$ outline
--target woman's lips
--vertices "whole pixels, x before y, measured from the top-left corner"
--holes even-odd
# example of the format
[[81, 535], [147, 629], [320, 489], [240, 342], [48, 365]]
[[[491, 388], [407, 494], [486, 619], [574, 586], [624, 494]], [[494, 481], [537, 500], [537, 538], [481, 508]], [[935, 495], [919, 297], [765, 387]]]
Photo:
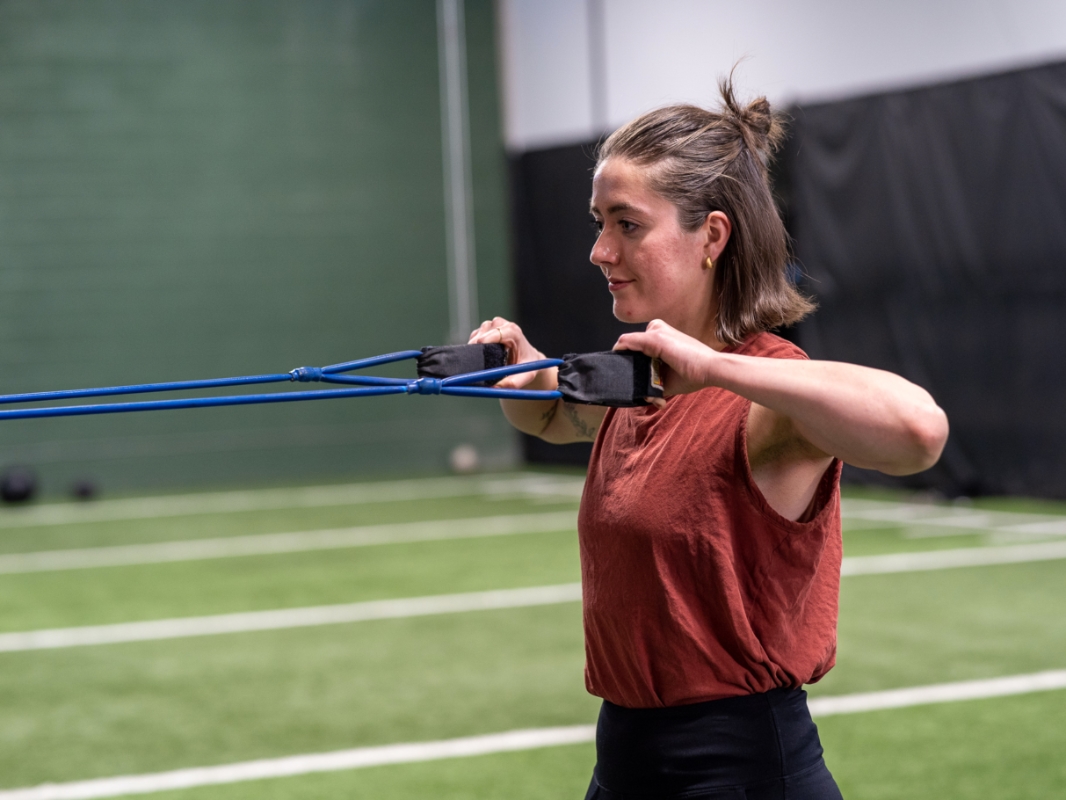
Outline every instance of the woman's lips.
[[609, 281], [609, 289], [612, 293], [618, 291], [626, 286], [630, 285], [634, 281], [629, 280], [625, 281]]

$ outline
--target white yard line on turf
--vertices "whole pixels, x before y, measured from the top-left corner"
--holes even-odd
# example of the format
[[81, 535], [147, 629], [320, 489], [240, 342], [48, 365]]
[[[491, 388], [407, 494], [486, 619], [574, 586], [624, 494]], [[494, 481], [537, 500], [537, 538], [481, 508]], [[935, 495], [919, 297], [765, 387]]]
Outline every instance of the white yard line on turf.
[[437, 741], [399, 744], [293, 756], [150, 774], [123, 776], [11, 790], [0, 790], [0, 800], [85, 800], [239, 782], [345, 770], [367, 767], [482, 755], [588, 742], [594, 740], [595, 728], [590, 725], [523, 730]]
[[850, 531], [885, 527], [905, 527], [907, 538], [923, 538], [972, 534], [976, 531], [995, 534], [1002, 537], [1066, 536], [1066, 517], [1059, 515], [995, 511], [937, 504], [906, 503], [846, 498], [841, 501], [842, 518]]
[[0, 574], [10, 574], [148, 564], [350, 548], [375, 545], [516, 535], [571, 530], [576, 530], [576, 511], [561, 511], [486, 517], [387, 524], [296, 532], [185, 540], [155, 543], [32, 552], [0, 555]]
[[1061, 689], [1066, 688], [1066, 669], [1038, 673], [979, 680], [904, 688], [894, 690], [813, 698], [808, 702], [813, 716], [825, 716], [901, 708], [931, 704], [998, 697]]
[[[576, 511], [554, 512], [377, 525], [325, 530], [185, 540], [146, 544], [0, 554], [0, 574], [13, 574], [177, 562], [234, 557], [290, 553], [403, 543], [452, 540], [576, 530]], [[842, 568], [843, 576], [934, 570], [963, 567], [1064, 559], [1066, 555], [1066, 541], [1009, 546], [968, 548], [844, 558]]]
[[[68, 628], [35, 630], [0, 634], [0, 653], [249, 632], [494, 609], [515, 608], [577, 601], [581, 599], [580, 584], [566, 584], [551, 586], [375, 601], [337, 605], [307, 607]], [[842, 567], [842, 576], [873, 575], [1066, 559], [1066, 542], [1006, 547], [982, 548], [846, 558]]]
[[528, 495], [534, 497], [554, 495], [576, 499], [580, 496], [583, 485], [582, 478], [535, 473], [520, 473], [494, 476], [453, 477], [291, 488], [205, 493], [98, 501], [90, 503], [60, 503], [5, 509], [0, 513], [0, 528], [31, 527], [92, 522], [143, 519], [299, 508], [310, 508], [470, 496]]
[[[146, 774], [121, 776], [6, 790], [0, 790], [0, 800], [87, 800], [336, 771], [519, 751], [592, 742], [595, 737], [595, 725], [575, 725], [562, 727], [521, 730], [436, 741], [397, 744], [259, 760]], [[1024, 694], [1066, 688], [1066, 669], [1033, 674], [832, 697], [810, 699], [811, 715], [819, 717]]]
[[575, 602], [581, 599], [580, 583], [374, 601], [336, 605], [307, 607], [102, 625], [28, 631], [0, 634], [0, 653], [146, 641], [296, 628], [487, 610], [521, 608]]
[[1066, 559], [1066, 542], [1054, 542], [1022, 545], [958, 549], [844, 558], [841, 571], [842, 576], [851, 576], [898, 573], [1033, 562]]

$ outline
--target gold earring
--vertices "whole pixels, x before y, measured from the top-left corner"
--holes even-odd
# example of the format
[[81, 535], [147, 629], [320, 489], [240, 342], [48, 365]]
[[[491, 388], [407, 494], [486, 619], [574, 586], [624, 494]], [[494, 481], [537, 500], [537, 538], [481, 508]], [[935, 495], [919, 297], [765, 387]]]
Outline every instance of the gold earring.
[[712, 259], [708, 255], [705, 259], [703, 263], [703, 268], [707, 270], [713, 269], [714, 263]]

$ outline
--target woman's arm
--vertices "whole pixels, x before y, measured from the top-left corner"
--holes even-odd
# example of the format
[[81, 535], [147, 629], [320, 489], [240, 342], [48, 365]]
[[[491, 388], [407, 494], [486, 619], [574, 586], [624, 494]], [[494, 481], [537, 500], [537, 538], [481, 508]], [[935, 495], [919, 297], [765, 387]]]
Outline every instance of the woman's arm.
[[[606, 411], [605, 407], [574, 404], [558, 400], [503, 400], [501, 404], [505, 417], [518, 430], [555, 444], [561, 444], [594, 440]], [[507, 348], [511, 363], [525, 363], [547, 358], [529, 343], [519, 326], [500, 317], [495, 317], [471, 333], [469, 344], [504, 344]], [[505, 377], [496, 385], [503, 388], [522, 388], [536, 390], [554, 390], [558, 388], [557, 368], [551, 368]]]
[[668, 364], [665, 389], [668, 396], [711, 386], [723, 387], [785, 418], [782, 430], [803, 439], [805, 461], [834, 456], [852, 465], [900, 476], [928, 469], [939, 459], [948, 435], [947, 417], [925, 390], [892, 373], [846, 363], [753, 357], [720, 353], [656, 319], [641, 333], [624, 334], [615, 348], [641, 351]]

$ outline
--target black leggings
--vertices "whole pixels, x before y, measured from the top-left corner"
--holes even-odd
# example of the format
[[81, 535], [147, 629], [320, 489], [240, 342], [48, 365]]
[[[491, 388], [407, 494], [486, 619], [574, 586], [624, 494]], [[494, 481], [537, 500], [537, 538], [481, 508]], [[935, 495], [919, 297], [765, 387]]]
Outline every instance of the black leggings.
[[597, 765], [585, 800], [841, 800], [841, 794], [823, 760], [818, 734], [809, 712], [804, 690], [778, 689], [770, 692], [668, 708], [628, 709], [603, 701], [597, 727]]

